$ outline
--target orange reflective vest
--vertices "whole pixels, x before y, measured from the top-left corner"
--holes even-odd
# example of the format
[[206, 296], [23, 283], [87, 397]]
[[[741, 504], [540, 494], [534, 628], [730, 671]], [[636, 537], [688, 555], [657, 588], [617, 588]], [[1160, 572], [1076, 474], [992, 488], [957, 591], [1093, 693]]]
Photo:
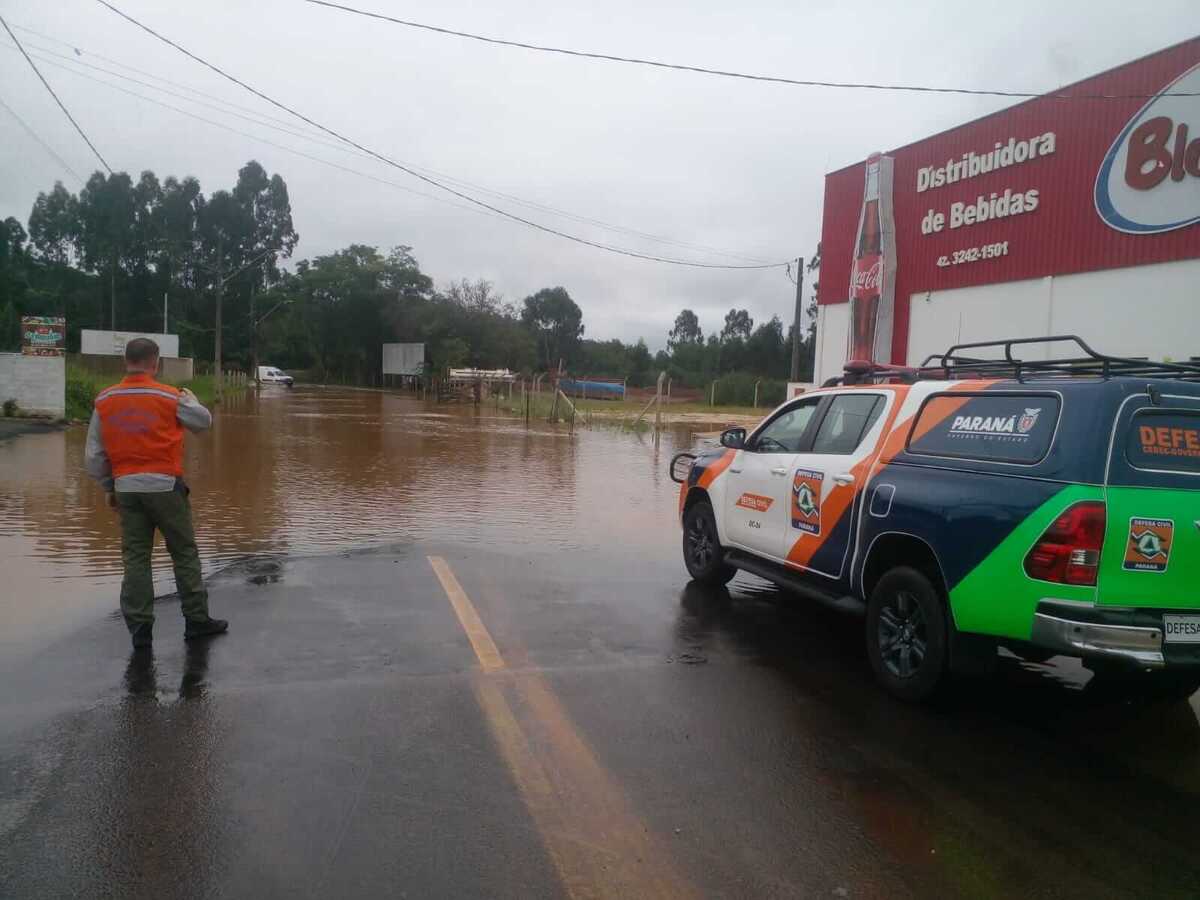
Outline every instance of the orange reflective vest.
[[103, 391], [97, 396], [94, 405], [100, 419], [102, 443], [111, 463], [113, 477], [144, 473], [154, 473], [181, 477], [183, 473], [183, 429], [177, 417], [180, 393], [179, 389], [158, 382], [147, 374], [130, 374], [118, 384]]

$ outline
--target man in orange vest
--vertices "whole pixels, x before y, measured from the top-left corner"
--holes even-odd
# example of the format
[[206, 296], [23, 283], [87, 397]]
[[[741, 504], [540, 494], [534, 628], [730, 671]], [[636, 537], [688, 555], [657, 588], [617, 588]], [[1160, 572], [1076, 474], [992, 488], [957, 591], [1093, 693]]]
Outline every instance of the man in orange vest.
[[209, 429], [213, 417], [188, 389], [181, 390], [154, 380], [160, 358], [158, 344], [147, 338], [134, 338], [125, 350], [126, 378], [96, 396], [86, 443], [85, 463], [88, 473], [104, 487], [108, 505], [120, 512], [124, 574], [119, 602], [135, 649], [151, 647], [154, 618], [151, 560], [155, 529], [161, 532], [171, 557], [185, 621], [185, 640], [225, 633], [228, 621], [210, 618], [193, 527], [187, 486], [183, 479], [183, 428], [196, 433]]

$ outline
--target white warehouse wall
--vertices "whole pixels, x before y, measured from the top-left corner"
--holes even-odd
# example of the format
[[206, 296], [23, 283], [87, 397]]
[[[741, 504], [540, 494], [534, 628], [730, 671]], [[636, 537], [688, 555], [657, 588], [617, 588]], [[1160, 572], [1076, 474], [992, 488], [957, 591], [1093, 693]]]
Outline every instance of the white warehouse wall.
[[[1200, 354], [1200, 259], [1181, 261], [915, 294], [910, 298], [907, 364], [915, 365], [957, 343], [1058, 334], [1077, 334], [1100, 353], [1121, 356], [1146, 356], [1156, 359], [1184, 360]], [[840, 374], [848, 339], [849, 303], [819, 307], [815, 381], [819, 384], [828, 377]], [[1039, 358], [1069, 350], [1065, 344], [1027, 350], [1025, 358]]]
[[822, 305], [818, 307], [815, 360], [814, 365], [814, 382], [818, 385], [822, 384], [827, 378], [841, 375], [847, 352], [849, 336], [849, 302], [840, 304]]
[[[920, 294], [911, 297], [908, 364], [919, 364], [930, 354], [943, 352], [954, 343], [1057, 334], [1077, 334], [1100, 353], [1121, 356], [1146, 356], [1156, 359], [1184, 360], [1200, 354], [1200, 259], [1196, 259]], [[1066, 352], [1066, 345], [1056, 345], [1039, 354]], [[1032, 351], [1025, 358], [1038, 358]]]

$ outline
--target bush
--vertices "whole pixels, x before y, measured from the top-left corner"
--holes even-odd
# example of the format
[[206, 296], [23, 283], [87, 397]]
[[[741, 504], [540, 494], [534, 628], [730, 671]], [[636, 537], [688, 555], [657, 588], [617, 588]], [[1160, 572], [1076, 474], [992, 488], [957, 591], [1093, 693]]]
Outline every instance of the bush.
[[103, 386], [98, 379], [102, 377], [73, 366], [68, 366], [66, 376], [65, 405], [65, 418], [73, 420], [86, 420], [90, 419], [96, 395]]
[[3, 415], [6, 417], [15, 417], [18, 411], [18, 405], [15, 399], [10, 398], [3, 402]]
[[730, 373], [716, 380], [715, 405], [753, 406], [755, 399], [755, 383], [760, 381], [757, 406], [761, 408], [769, 408], [782, 403], [786, 396], [786, 382], [772, 379], [767, 379], [744, 373]]

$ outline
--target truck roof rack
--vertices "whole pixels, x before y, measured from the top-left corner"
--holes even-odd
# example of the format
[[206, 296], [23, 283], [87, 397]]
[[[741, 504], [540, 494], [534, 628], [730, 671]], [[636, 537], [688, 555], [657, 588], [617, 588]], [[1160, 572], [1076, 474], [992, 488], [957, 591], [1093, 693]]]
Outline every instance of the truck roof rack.
[[[953, 345], [945, 353], [930, 355], [919, 368], [921, 377], [974, 377], [1010, 377], [1022, 382], [1027, 376], [1044, 377], [1075, 377], [1088, 376], [1106, 378], [1119, 376], [1200, 380], [1200, 363], [1156, 362], [1148, 359], [1111, 356], [1096, 352], [1078, 335], [1055, 335], [1046, 337], [1016, 338]], [[1014, 347], [1049, 344], [1067, 342], [1076, 346], [1078, 355], [1029, 360], [1020, 359], [1014, 355]], [[963, 351], [976, 351], [989, 348], [1003, 350], [1002, 357], [965, 355]]]
[[[1023, 381], [1027, 378], [1138, 377], [1200, 381], [1200, 360], [1192, 359], [1187, 362], [1157, 362], [1143, 358], [1116, 357], [1098, 353], [1077, 335], [1056, 335], [956, 344], [943, 353], [930, 355], [919, 367], [906, 367], [858, 361], [847, 362], [844, 376], [827, 379], [823, 387], [886, 382], [911, 384], [921, 380], [979, 379], [1002, 378]], [[1029, 360], [1014, 356], [1014, 347], [1060, 343], [1073, 343], [1079, 355]], [[1002, 349], [1003, 355], [977, 356], [975, 351]]]

